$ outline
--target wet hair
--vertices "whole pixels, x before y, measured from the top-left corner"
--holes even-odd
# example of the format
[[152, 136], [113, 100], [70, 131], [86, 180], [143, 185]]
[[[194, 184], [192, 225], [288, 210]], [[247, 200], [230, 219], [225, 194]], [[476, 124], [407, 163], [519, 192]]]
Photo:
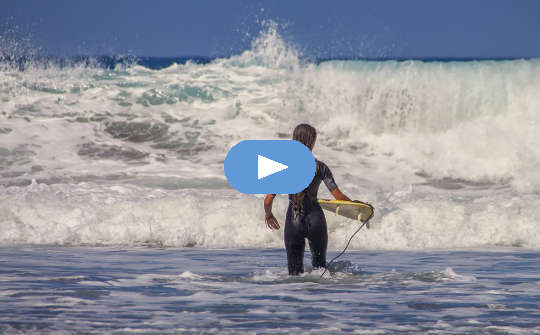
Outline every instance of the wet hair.
[[293, 132], [293, 134], [292, 139], [298, 141], [302, 143], [306, 146], [311, 150], [313, 149], [315, 142], [317, 136], [316, 129], [310, 125], [303, 123], [305, 124], [300, 124], [296, 126]]
[[[300, 142], [311, 150], [313, 149], [316, 140], [317, 134], [315, 128], [308, 124], [303, 123], [296, 126], [293, 132], [292, 139]], [[292, 208], [295, 215], [302, 215], [304, 211], [304, 199], [307, 189], [307, 188], [302, 191], [293, 195], [292, 196]]]

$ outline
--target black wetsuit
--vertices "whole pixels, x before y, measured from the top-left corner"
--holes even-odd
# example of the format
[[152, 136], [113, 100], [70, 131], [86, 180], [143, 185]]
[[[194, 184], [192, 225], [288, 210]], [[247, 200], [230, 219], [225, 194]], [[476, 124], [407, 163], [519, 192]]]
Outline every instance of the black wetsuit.
[[334, 191], [337, 187], [331, 172], [326, 164], [317, 160], [316, 163], [316, 173], [311, 183], [306, 189], [303, 204], [303, 212], [299, 213], [293, 209], [293, 195], [289, 195], [289, 206], [287, 212], [285, 225], [284, 238], [288, 261], [288, 270], [290, 275], [297, 275], [303, 272], [303, 260], [305, 245], [305, 238], [308, 239], [310, 248], [312, 255], [312, 262], [313, 268], [322, 267], [326, 267], [326, 252], [328, 239], [327, 226], [324, 214], [320, 206], [317, 201], [317, 194], [321, 181], [323, 180], [330, 192]]

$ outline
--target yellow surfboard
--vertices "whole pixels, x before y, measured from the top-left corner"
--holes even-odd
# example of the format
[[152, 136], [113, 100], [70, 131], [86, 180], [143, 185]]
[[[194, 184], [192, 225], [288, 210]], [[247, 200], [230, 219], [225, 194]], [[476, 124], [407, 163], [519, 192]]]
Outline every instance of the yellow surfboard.
[[351, 219], [358, 220], [364, 222], [368, 220], [373, 216], [374, 212], [374, 208], [369, 204], [362, 202], [355, 202], [351, 201], [339, 200], [318, 199], [320, 206], [324, 209], [330, 211], [334, 213]]

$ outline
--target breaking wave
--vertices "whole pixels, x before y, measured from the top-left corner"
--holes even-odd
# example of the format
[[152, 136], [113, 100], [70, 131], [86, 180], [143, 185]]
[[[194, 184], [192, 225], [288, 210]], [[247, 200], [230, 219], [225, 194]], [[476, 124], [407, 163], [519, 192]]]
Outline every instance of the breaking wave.
[[[377, 209], [373, 228], [355, 239], [353, 248], [454, 248], [501, 245], [540, 248], [537, 220], [540, 197], [540, 60], [474, 61], [444, 62], [400, 61], [332, 60], [316, 63], [304, 61], [295, 48], [280, 37], [276, 26], [272, 24], [254, 40], [251, 48], [241, 54], [200, 63], [190, 61], [155, 70], [130, 61], [110, 67], [87, 61], [70, 64], [27, 62], [22, 70], [5, 57], [0, 60], [0, 243], [14, 243], [79, 244], [153, 244], [173, 246], [230, 247], [281, 247], [282, 234], [266, 231], [261, 221], [261, 199], [232, 192], [223, 174], [223, 161], [229, 148], [242, 139], [289, 138], [292, 128], [299, 122], [310, 122], [320, 132], [314, 154], [331, 167], [341, 188], [353, 197], [372, 202]], [[339, 249], [355, 224], [329, 214], [330, 247]], [[286, 204], [283, 198], [276, 209], [284, 212]]]

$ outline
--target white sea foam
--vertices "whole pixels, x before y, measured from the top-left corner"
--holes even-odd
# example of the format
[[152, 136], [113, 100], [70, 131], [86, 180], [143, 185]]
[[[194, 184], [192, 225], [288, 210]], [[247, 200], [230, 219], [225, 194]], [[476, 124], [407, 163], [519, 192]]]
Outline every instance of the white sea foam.
[[[363, 231], [352, 243], [353, 248], [393, 249], [454, 248], [501, 245], [540, 248], [537, 220], [540, 197], [540, 95], [540, 60], [461, 62], [330, 61], [317, 64], [301, 61], [297, 50], [282, 39], [272, 23], [244, 53], [204, 64], [173, 65], [158, 71], [135, 65], [123, 65], [111, 70], [92, 65], [54, 66], [29, 66], [23, 71], [3, 66], [0, 75], [0, 207], [0, 243], [123, 244], [151, 243], [175, 246], [228, 247], [282, 247], [282, 234], [268, 231], [260, 221], [262, 214], [261, 198], [234, 193], [223, 176], [223, 160], [228, 149], [242, 139], [288, 138], [295, 123], [308, 121], [320, 131], [314, 153], [331, 167], [339, 187], [352, 197], [371, 202], [377, 208], [372, 230]], [[342, 218], [328, 215], [331, 248], [342, 248], [356, 224]], [[282, 197], [275, 210], [283, 217], [287, 201]], [[330, 197], [324, 189], [320, 197]]]
[[[283, 247], [282, 231], [273, 232], [265, 228], [261, 197], [238, 194], [234, 191], [185, 190], [162, 192], [134, 186], [124, 187], [89, 184], [68, 185], [62, 184], [49, 185], [40, 184], [31, 186], [3, 188], [0, 204], [0, 244], [21, 243], [75, 245], [157, 245], [183, 247], [190, 246], [210, 248]], [[534, 195], [509, 200], [505, 194], [466, 199], [453, 199], [440, 195], [417, 195], [413, 193], [405, 199], [389, 201], [382, 198], [373, 203], [382, 204], [369, 230], [363, 230], [353, 239], [351, 247], [357, 249], [427, 249], [508, 246], [532, 248], [540, 248], [537, 220], [540, 215], [540, 200]], [[348, 238], [357, 226], [355, 222], [327, 212], [329, 232], [329, 248], [334, 249], [343, 248]], [[276, 200], [274, 212], [282, 225], [288, 200], [284, 195]]]

